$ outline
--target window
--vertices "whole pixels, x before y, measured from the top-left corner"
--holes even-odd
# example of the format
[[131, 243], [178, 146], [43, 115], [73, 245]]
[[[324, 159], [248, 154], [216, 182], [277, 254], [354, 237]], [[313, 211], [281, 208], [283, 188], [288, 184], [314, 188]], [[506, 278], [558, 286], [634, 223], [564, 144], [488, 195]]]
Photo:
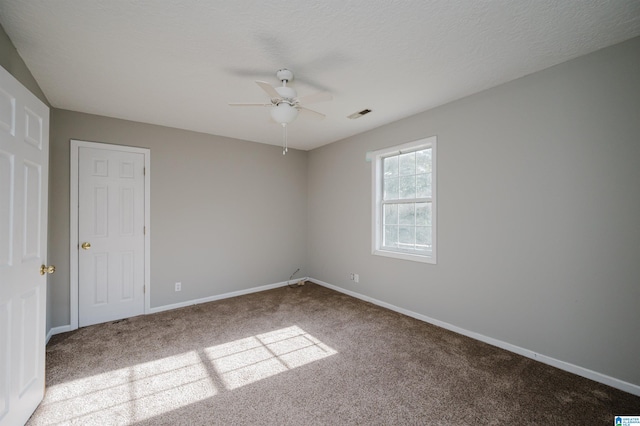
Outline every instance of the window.
[[428, 138], [381, 150], [372, 153], [373, 205], [372, 254], [436, 264], [436, 136]]

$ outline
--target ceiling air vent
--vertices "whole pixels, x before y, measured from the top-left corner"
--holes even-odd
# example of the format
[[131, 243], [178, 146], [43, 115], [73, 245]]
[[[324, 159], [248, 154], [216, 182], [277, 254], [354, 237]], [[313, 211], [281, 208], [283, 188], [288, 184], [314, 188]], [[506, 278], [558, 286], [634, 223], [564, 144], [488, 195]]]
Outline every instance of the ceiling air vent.
[[356, 119], [361, 117], [371, 112], [371, 110], [369, 109], [365, 109], [358, 112], [352, 114], [347, 117], [347, 118], [352, 119]]

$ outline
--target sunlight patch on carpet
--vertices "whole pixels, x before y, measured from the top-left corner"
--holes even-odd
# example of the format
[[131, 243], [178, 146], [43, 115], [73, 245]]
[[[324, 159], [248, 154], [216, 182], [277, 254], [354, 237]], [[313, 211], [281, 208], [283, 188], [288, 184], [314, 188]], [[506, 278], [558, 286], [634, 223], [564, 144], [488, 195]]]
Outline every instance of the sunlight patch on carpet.
[[203, 349], [197, 349], [181, 354], [138, 364], [47, 387], [45, 397], [39, 409], [41, 414], [33, 425], [66, 423], [83, 424], [126, 424], [149, 419], [212, 397], [220, 393], [232, 390], [333, 355], [337, 352], [296, 326], [278, 330]]
[[115, 418], [125, 421], [140, 421], [216, 395], [217, 391], [213, 384], [206, 368], [195, 351], [186, 353], [111, 371], [97, 375], [47, 387], [42, 407], [46, 412], [47, 425], [70, 421], [97, 424], [113, 423]]
[[207, 348], [204, 350], [206, 355], [223, 381], [227, 389], [231, 390], [296, 368], [338, 353], [333, 349], [329, 347], [297, 326], [293, 326], [274, 331]]

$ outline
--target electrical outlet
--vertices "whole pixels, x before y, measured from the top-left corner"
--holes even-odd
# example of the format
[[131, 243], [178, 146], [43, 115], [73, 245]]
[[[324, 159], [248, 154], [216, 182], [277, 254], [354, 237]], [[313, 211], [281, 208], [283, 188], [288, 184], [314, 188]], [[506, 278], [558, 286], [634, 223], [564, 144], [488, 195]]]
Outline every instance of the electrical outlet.
[[352, 279], [357, 283], [359, 283], [359, 274], [353, 274], [354, 278]]
[[175, 291], [177, 292], [181, 291], [181, 284], [182, 286], [181, 282], [176, 282], [175, 285]]

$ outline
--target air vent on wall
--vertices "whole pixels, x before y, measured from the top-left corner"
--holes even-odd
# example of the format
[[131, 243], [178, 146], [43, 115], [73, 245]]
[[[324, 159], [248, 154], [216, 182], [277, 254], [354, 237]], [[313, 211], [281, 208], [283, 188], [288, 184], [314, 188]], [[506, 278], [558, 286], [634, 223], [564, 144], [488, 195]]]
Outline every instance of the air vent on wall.
[[358, 112], [352, 114], [347, 117], [347, 118], [352, 119], [356, 119], [361, 117], [371, 112], [371, 110], [369, 109], [365, 109]]

